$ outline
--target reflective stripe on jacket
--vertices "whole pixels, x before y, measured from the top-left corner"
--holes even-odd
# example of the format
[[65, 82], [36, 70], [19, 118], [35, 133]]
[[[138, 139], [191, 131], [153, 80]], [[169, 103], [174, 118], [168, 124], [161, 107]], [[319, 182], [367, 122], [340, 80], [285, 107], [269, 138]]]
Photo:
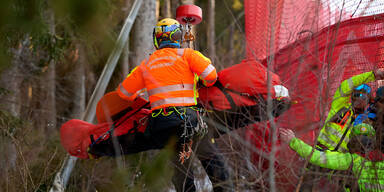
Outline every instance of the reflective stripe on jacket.
[[[384, 191], [384, 161], [374, 162], [368, 160], [356, 154], [328, 151], [330, 150], [323, 151], [315, 150], [309, 160], [309, 162], [315, 165], [326, 168], [336, 170], [348, 170], [352, 165], [352, 170], [355, 177], [357, 177], [360, 191]], [[290, 148], [297, 152], [301, 157], [306, 158], [310, 156], [312, 151], [312, 147], [301, 140], [297, 138], [293, 138], [289, 144]]]
[[[375, 80], [373, 72], [367, 72], [352, 77], [346, 80], [344, 80], [336, 91], [334, 95], [330, 110], [325, 123], [319, 134], [318, 141], [321, 144], [325, 146], [330, 150], [334, 150], [340, 141], [343, 134], [348, 129], [345, 137], [337, 150], [343, 152], [348, 151], [347, 145], [350, 137], [350, 132], [351, 128], [348, 128], [352, 122], [353, 113], [351, 105], [350, 97], [352, 93], [353, 89], [362, 84], [370, 82]], [[344, 108], [349, 109], [342, 114], [341, 113], [342, 117], [348, 117], [344, 119], [342, 124], [334, 122], [332, 120], [336, 114], [341, 115], [337, 113]]]
[[150, 103], [153, 110], [165, 107], [174, 106], [189, 106], [198, 104], [196, 100], [197, 96], [196, 84], [199, 76], [207, 87], [214, 84], [217, 78], [216, 70], [209, 59], [204, 56], [199, 52], [188, 48], [184, 49], [168, 48], [164, 48], [155, 51], [150, 57], [142, 62], [139, 66], [135, 68], [119, 86], [117, 90], [121, 97], [128, 100], [132, 100], [137, 96], [136, 92], [144, 88], [147, 88]]

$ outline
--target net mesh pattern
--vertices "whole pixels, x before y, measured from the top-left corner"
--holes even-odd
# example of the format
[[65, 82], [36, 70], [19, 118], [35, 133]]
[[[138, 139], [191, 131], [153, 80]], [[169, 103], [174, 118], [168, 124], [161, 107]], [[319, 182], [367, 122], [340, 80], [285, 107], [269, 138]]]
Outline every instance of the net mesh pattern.
[[[276, 128], [281, 127], [293, 129], [299, 137], [310, 144], [314, 143], [328, 113], [332, 99], [334, 93], [342, 81], [361, 73], [371, 71], [379, 67], [383, 67], [384, 51], [384, 1], [370, 0], [337, 1], [333, 0], [277, 0], [261, 1], [245, 0], [245, 30], [247, 46], [246, 57], [259, 59], [265, 66], [269, 66], [273, 71], [279, 75], [284, 85], [289, 89], [292, 99], [297, 100], [298, 104], [293, 105], [290, 110], [286, 112], [275, 120]], [[277, 141], [276, 168], [276, 180], [281, 190], [293, 190], [300, 180], [299, 176], [305, 161], [299, 159], [285, 146], [281, 145]], [[264, 154], [269, 154], [271, 147], [271, 132], [267, 131], [270, 127], [270, 123], [259, 123], [252, 126], [246, 135], [256, 148], [262, 149], [263, 153], [254, 153], [254, 164], [259, 165], [267, 159]], [[382, 81], [368, 83], [374, 90], [378, 87], [384, 85]]]

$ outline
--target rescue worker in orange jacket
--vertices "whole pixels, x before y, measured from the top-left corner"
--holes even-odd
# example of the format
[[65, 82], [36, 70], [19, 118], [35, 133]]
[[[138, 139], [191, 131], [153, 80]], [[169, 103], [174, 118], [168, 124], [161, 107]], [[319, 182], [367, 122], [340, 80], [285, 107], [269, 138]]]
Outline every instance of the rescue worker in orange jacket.
[[[197, 51], [187, 48], [181, 48], [182, 30], [181, 26], [176, 20], [167, 18], [158, 22], [154, 29], [153, 36], [154, 44], [157, 50], [154, 52], [130, 73], [127, 77], [117, 88], [118, 93], [122, 98], [133, 101], [142, 89], [146, 89], [148, 94], [152, 112], [145, 135], [150, 141], [153, 148], [161, 149], [167, 144], [171, 137], [175, 136], [177, 138], [176, 151], [180, 155], [181, 161], [175, 161], [176, 166], [175, 173], [173, 180], [177, 191], [194, 191], [193, 177], [188, 173], [192, 172], [186, 168], [190, 165], [181, 162], [188, 158], [191, 153], [190, 149], [193, 142], [192, 138], [198, 131], [198, 112], [196, 109], [198, 92], [196, 87], [199, 80], [206, 86], [211, 86], [216, 82], [217, 78], [216, 70], [209, 59]], [[205, 142], [204, 147], [209, 147], [201, 152], [205, 156], [211, 156], [221, 169], [219, 175], [212, 167], [205, 167], [209, 176], [221, 175], [221, 178], [211, 178], [213, 185], [215, 181], [221, 182], [228, 177], [220, 157], [215, 154], [217, 149], [209, 144], [211, 142]], [[207, 166], [211, 163], [211, 159], [207, 159]], [[204, 165], [204, 159], [200, 159]], [[207, 170], [211, 170], [211, 175]]]

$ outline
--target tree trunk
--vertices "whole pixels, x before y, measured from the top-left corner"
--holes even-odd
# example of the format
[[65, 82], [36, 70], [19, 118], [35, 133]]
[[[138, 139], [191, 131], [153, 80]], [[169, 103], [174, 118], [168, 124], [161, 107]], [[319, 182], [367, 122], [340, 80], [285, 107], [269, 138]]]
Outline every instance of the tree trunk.
[[212, 61], [214, 64], [216, 51], [215, 46], [215, 0], [211, 0], [209, 1], [208, 2], [208, 22], [207, 33], [208, 51], [208, 55], [209, 57]]
[[0, 88], [2, 89], [0, 93], [0, 104], [1, 110], [8, 112], [12, 115], [16, 117], [19, 117], [20, 111], [20, 85], [23, 79], [18, 66], [19, 65], [21, 61], [20, 61], [23, 48], [23, 45], [21, 44], [19, 49], [15, 51], [14, 56], [14, 58], [12, 62], [12, 66], [6, 69], [1, 73], [0, 80]]
[[75, 58], [77, 58], [75, 61], [75, 65], [73, 73], [73, 82], [72, 82], [74, 93], [74, 106], [72, 114], [74, 119], [75, 118], [80, 119], [82, 116], [82, 114], [85, 110], [86, 103], [85, 98], [86, 98], [85, 81], [85, 77], [86, 55], [82, 43], [78, 42], [76, 45], [76, 54]]
[[156, 20], [158, 20], [160, 13], [160, 0], [156, 0], [156, 5], [154, 6], [156, 6], [155, 10]]
[[234, 58], [233, 60], [234, 54], [234, 37], [235, 25], [231, 24], [229, 30], [229, 42], [228, 51], [229, 49], [228, 57], [228, 61], [230, 66], [234, 64]]
[[[30, 51], [28, 48], [30, 45], [30, 39], [27, 34], [23, 40], [16, 49], [10, 49], [13, 56], [12, 61], [10, 66], [2, 71], [0, 75], [0, 110], [9, 113], [4, 115], [11, 115], [15, 117], [20, 118], [21, 114], [21, 85], [25, 77], [22, 74], [22, 66], [30, 60], [27, 59], [31, 56]], [[6, 133], [5, 135], [1, 134], [0, 137], [0, 151], [3, 153], [2, 158], [0, 158], [0, 177], [10, 179], [10, 171], [16, 169], [17, 155], [16, 145], [9, 134], [14, 134], [13, 130], [17, 130], [8, 122], [3, 120], [4, 117], [0, 116], [1, 123], [0, 125], [2, 130], [0, 132]]]
[[[122, 71], [122, 76], [123, 80], [129, 73], [130, 69], [129, 56], [130, 58], [129, 40], [129, 36], [125, 47], [123, 51]], [[126, 15], [127, 17], [132, 7], [130, 4], [131, 4], [131, 0], [126, 0], [126, 3], [125, 12]]]
[[136, 19], [133, 27], [134, 31], [133, 36], [133, 44], [134, 46], [132, 62], [133, 65], [140, 65], [141, 61], [148, 57], [154, 50], [152, 35], [153, 29], [156, 23], [156, 0], [147, 0], [143, 2]]
[[[55, 62], [53, 58], [50, 58], [48, 68], [43, 77], [41, 83], [44, 89], [45, 96], [46, 97], [41, 100], [43, 108], [47, 110], [42, 111], [44, 113], [41, 117], [41, 118], [45, 118], [45, 122], [43, 121], [47, 138], [48, 138], [55, 132], [56, 128], [56, 103], [55, 96], [56, 98], [55, 91], [56, 91], [55, 84], [56, 83], [55, 76], [56, 71], [55, 68]], [[48, 7], [47, 16], [47, 21], [46, 21], [49, 27], [49, 32], [52, 37], [53, 38], [55, 34], [55, 25], [54, 14], [52, 8]], [[49, 6], [49, 1], [48, 4]], [[54, 43], [56, 42], [51, 42]]]
[[[188, 4], [194, 4], [195, 0], [181, 0], [181, 4], [185, 5]], [[177, 7], [176, 6], [176, 8], [177, 8]]]
[[173, 19], [176, 15], [176, 10], [179, 5], [180, 5], [180, 1], [178, 0], [171, 0], [171, 16]]
[[161, 7], [162, 17], [165, 18], [170, 18], [172, 17], [171, 10], [171, 1], [169, 0], [163, 0], [162, 6]]

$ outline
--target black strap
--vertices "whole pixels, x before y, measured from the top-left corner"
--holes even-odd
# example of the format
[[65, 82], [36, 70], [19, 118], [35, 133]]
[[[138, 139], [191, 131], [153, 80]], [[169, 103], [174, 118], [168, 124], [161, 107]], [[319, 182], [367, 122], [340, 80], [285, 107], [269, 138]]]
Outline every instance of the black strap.
[[329, 122], [339, 123], [340, 120], [343, 119], [343, 118], [350, 109], [350, 107], [348, 108], [344, 107], [340, 109], [336, 114], [331, 117], [328, 121]]
[[138, 132], [138, 127], [139, 123], [137, 121], [133, 121], [133, 128], [132, 128], [126, 133], [129, 134], [134, 134]]
[[142, 109], [149, 105], [150, 103], [148, 102], [146, 103], [142, 106], [136, 109], [135, 113], [134, 111], [131, 115], [129, 115], [122, 120], [119, 120], [120, 124], [114, 123], [116, 127], [120, 126], [124, 121], [125, 123], [125, 119], [126, 120], [133, 116]]
[[218, 79], [214, 85], [215, 86], [221, 90], [227, 99], [230, 104], [231, 108], [231, 109], [235, 109], [236, 107], [236, 105], [231, 95], [226, 91], [227, 89], [223, 86], [219, 80]]
[[[260, 103], [260, 100], [264, 100], [262, 95], [260, 94], [252, 95], [248, 95], [250, 94], [240, 92], [235, 90], [224, 87], [218, 79], [215, 84], [212, 86], [215, 86], [221, 90], [227, 99], [231, 106], [231, 109], [235, 109], [236, 107], [236, 105], [232, 97], [228, 92], [231, 92], [241, 96], [246, 97], [250, 99], [259, 103]], [[213, 107], [212, 103], [211, 106]]]
[[[108, 135], [112, 136], [114, 131], [115, 127], [120, 126], [124, 121], [128, 119], [134, 115], [139, 111], [149, 105], [149, 102], [148, 102], [143, 105], [144, 106], [139, 107], [136, 111], [124, 118], [124, 120], [121, 120], [121, 123], [117, 125], [117, 122], [115, 122], [113, 123], [108, 131], [100, 136], [95, 141], [92, 134], [91, 137], [91, 143], [90, 147], [94, 146], [93, 145], [98, 143], [101, 139], [107, 135]], [[137, 127], [133, 127], [136, 128], [137, 130]]]
[[337, 145], [332, 151], [337, 151], [343, 141], [347, 134], [350, 128], [353, 123], [352, 119], [351, 121], [347, 128], [344, 132], [342, 136]]
[[92, 133], [90, 136], [91, 142], [92, 144], [95, 143], [94, 136]]
[[[340, 116], [342, 116], [346, 114], [347, 112], [351, 110], [351, 106], [347, 107], [349, 108], [344, 107], [337, 112], [334, 116], [330, 118], [331, 119], [327, 121], [330, 122], [338, 123], [336, 121], [338, 117], [340, 120]], [[332, 150], [330, 151], [337, 151], [347, 134], [350, 128], [353, 123], [353, 121], [352, 119], [350, 123], [344, 132], [341, 138], [335, 148]], [[350, 115], [352, 116], [352, 111]], [[347, 121], [348, 123], [348, 120]]]

